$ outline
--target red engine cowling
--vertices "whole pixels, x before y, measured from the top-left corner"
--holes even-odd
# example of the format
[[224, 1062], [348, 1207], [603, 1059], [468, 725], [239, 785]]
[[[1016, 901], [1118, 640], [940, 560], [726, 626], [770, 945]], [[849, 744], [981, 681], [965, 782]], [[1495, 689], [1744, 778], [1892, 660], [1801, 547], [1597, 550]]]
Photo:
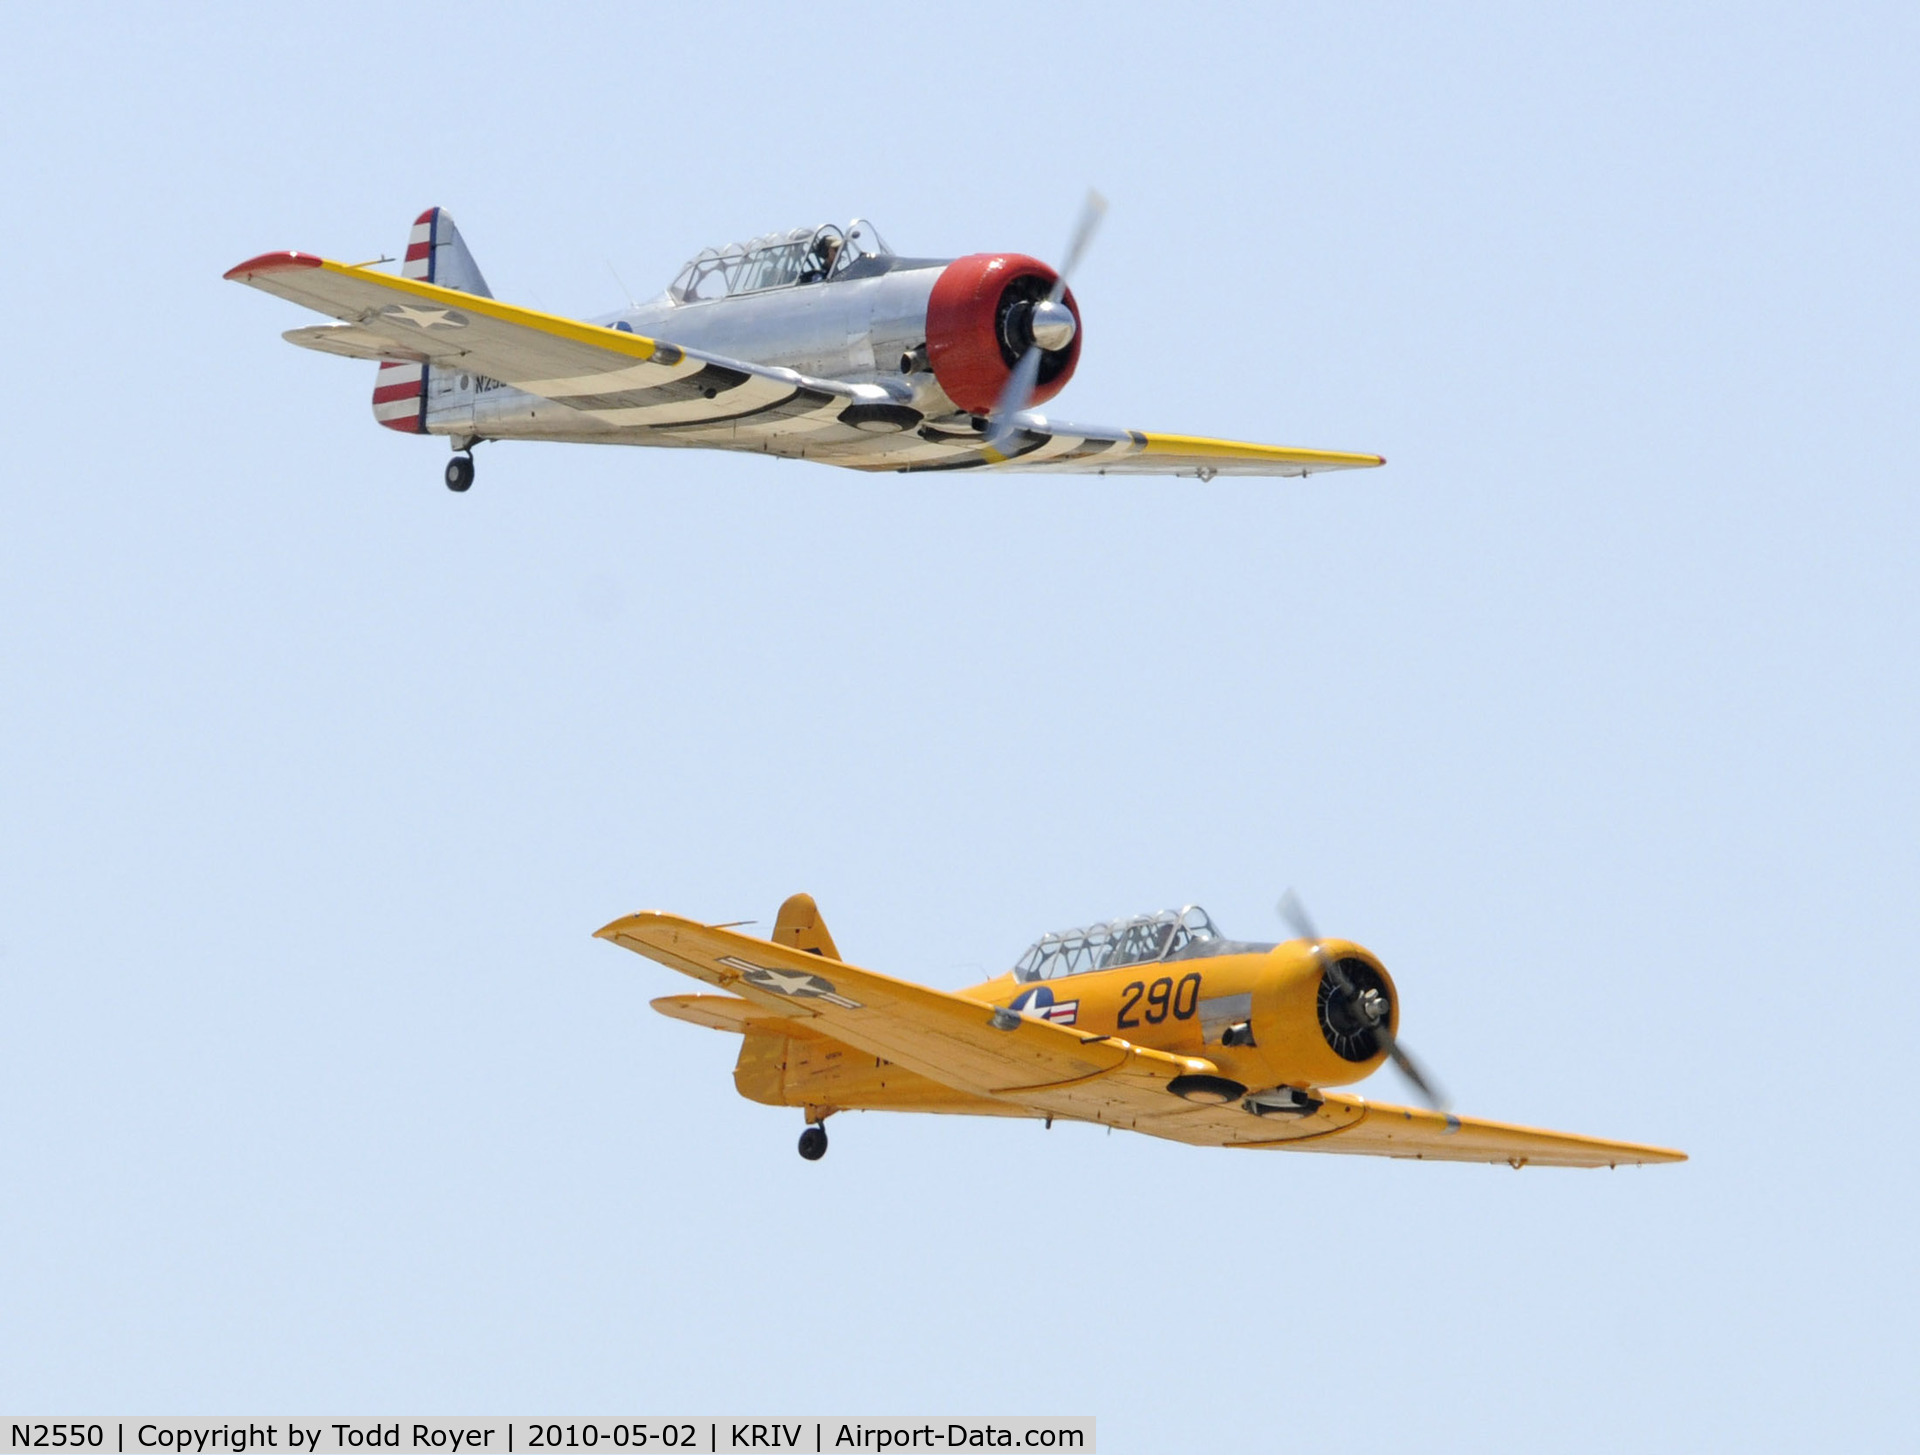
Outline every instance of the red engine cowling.
[[[1047, 297], [1057, 278], [1056, 271], [1034, 258], [1016, 254], [975, 254], [951, 262], [934, 284], [927, 305], [927, 356], [938, 383], [956, 406], [978, 416], [989, 414], [1018, 361], [1033, 340], [1026, 324], [1033, 304]], [[1077, 305], [1069, 289], [1062, 300], [1074, 315], [1074, 336], [1066, 348], [1043, 353], [1033, 404], [1056, 396], [1074, 374], [1083, 337]]]

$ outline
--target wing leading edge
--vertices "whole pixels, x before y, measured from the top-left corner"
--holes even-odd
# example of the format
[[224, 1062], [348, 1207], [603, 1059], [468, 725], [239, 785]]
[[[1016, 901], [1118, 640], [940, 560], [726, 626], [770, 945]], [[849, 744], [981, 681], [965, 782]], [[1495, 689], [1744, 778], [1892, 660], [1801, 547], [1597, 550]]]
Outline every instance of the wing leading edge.
[[[813, 432], [859, 438], [860, 429], [838, 417], [851, 406], [886, 398], [883, 392], [699, 353], [608, 326], [586, 323], [413, 279], [298, 253], [273, 253], [245, 262], [224, 275], [352, 325], [351, 339], [323, 330], [300, 330], [295, 343], [365, 357], [415, 358], [497, 381], [561, 408], [541, 423], [531, 414], [525, 432], [545, 438], [612, 439], [629, 432], [660, 433], [659, 443], [712, 443], [759, 450], [762, 442], [738, 439], [738, 424], [767, 417], [788, 420], [814, 415]], [[724, 439], [698, 439], [702, 430], [724, 434]], [[383, 339], [394, 352], [378, 352]]]

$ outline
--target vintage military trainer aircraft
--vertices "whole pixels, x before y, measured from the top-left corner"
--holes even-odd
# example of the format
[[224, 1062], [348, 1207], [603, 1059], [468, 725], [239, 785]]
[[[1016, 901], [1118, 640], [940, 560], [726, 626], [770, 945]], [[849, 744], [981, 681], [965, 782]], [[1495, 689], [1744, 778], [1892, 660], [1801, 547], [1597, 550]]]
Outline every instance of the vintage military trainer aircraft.
[[1072, 378], [1083, 342], [1082, 315], [1066, 282], [1106, 204], [1091, 196], [1060, 271], [1024, 254], [982, 253], [954, 260], [898, 257], [867, 221], [799, 229], [697, 254], [658, 299], [586, 322], [495, 301], [450, 215], [436, 206], [417, 218], [398, 275], [297, 252], [263, 253], [224, 275], [341, 320], [285, 333], [291, 343], [379, 364], [372, 409], [379, 424], [400, 432], [449, 436], [455, 453], [444, 478], [458, 492], [473, 483], [472, 448], [483, 440], [518, 439], [727, 449], [814, 460], [868, 471], [991, 468], [1085, 473], [1290, 475], [1384, 464], [1381, 457], [1068, 424], [1032, 412]]
[[[1230, 941], [1197, 906], [1042, 936], [1007, 974], [958, 992], [943, 991], [846, 965], [809, 895], [799, 894], [782, 904], [770, 941], [657, 911], [634, 914], [603, 927], [597, 935], [729, 993], [666, 996], [651, 1003], [665, 1015], [742, 1036], [734, 1083], [747, 1099], [806, 1111], [799, 1153], [812, 1161], [826, 1152], [825, 1119], [839, 1110], [892, 1110], [1089, 1121], [1194, 1144], [1475, 1162], [1590, 1167], [1686, 1160], [1678, 1151], [1509, 1125], [1451, 1114], [1398, 1040], [1400, 1007], [1395, 987], [1377, 958], [1358, 944], [1319, 936], [1292, 895], [1281, 906], [1297, 937], [1279, 944]], [[1331, 1089], [1367, 1077], [1390, 1058], [1406, 1073], [1429, 1107], [1392, 1106]]]

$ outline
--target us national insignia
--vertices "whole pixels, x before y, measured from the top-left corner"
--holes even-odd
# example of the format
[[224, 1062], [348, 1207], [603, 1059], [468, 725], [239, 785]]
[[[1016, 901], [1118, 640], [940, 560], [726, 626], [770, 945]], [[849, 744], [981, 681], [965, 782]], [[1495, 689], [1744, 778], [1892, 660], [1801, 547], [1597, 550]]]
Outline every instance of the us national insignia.
[[803, 971], [791, 971], [760, 966], [734, 957], [721, 957], [718, 962], [740, 971], [743, 980], [762, 990], [799, 999], [817, 999], [845, 1008], [860, 1008], [861, 1003], [837, 994], [834, 984], [822, 976]]
[[423, 329], [446, 328], [458, 328], [466, 326], [467, 321], [464, 316], [450, 309], [435, 307], [420, 307], [401, 304], [395, 304], [382, 309], [382, 315], [391, 320], [409, 323]]
[[1022, 992], [1011, 1004], [1011, 1008], [1019, 1013], [1058, 1024], [1071, 1025], [1077, 1021], [1078, 1000], [1056, 1002], [1050, 987], [1041, 985]]

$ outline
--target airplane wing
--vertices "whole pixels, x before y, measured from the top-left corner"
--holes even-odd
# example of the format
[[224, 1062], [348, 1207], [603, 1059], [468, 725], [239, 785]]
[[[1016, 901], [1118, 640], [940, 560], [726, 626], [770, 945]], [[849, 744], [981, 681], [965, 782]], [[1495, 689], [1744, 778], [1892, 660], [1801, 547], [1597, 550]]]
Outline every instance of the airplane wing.
[[1637, 1165], [1688, 1160], [1685, 1154], [1671, 1149], [1543, 1130], [1425, 1109], [1372, 1102], [1362, 1097], [1323, 1091], [1328, 1104], [1347, 1104], [1363, 1113], [1335, 1134], [1287, 1144], [1295, 1150], [1399, 1157], [1426, 1160], [1574, 1167]]
[[843, 1043], [966, 1095], [1024, 1107], [1029, 1114], [1098, 1121], [1195, 1144], [1280, 1148], [1523, 1165], [1604, 1166], [1683, 1159], [1677, 1152], [1379, 1104], [1339, 1092], [1316, 1093], [1320, 1104], [1307, 1114], [1254, 1115], [1238, 1106], [1188, 1102], [1168, 1089], [1179, 1075], [1217, 1075], [1217, 1067], [1202, 1058], [1178, 1056], [1035, 1018], [995, 1015], [992, 1005], [668, 914], [645, 911], [607, 924], [596, 935], [740, 997], [676, 996], [653, 1002], [663, 1013], [720, 1030], [768, 1029]]
[[[586, 323], [417, 280], [295, 252], [263, 254], [228, 271], [225, 276], [346, 322], [348, 328], [292, 330], [290, 342], [352, 357], [418, 360], [480, 374], [563, 406], [575, 436], [594, 439], [633, 429], [731, 426], [744, 419], [786, 419], [823, 412], [822, 425], [856, 437], [862, 431], [838, 418], [849, 406], [891, 399], [885, 392], [699, 353], [610, 327]], [[720, 443], [675, 437], [673, 443]]]
[[732, 359], [418, 280], [296, 252], [264, 253], [228, 271], [225, 276], [342, 321], [334, 325], [289, 330], [284, 336], [302, 347], [353, 358], [424, 363], [468, 371], [554, 403], [555, 417], [527, 421], [528, 431], [547, 439], [724, 448], [805, 458], [867, 471], [981, 470], [1103, 474], [1292, 476], [1384, 464], [1379, 455], [1321, 451], [1056, 422], [1029, 412], [1015, 417], [1021, 428], [1003, 453], [989, 446], [982, 431], [938, 426], [903, 399], [901, 390], [821, 378]]
[[1083, 1092], [1063, 1114], [1089, 1116], [1097, 1109], [1137, 1101], [1154, 1112], [1189, 1107], [1165, 1088], [1181, 1075], [1214, 1073], [1217, 1068], [1202, 1058], [1178, 1056], [996, 1009], [987, 1003], [872, 972], [781, 945], [663, 913], [643, 912], [607, 924], [597, 935], [829, 1037], [967, 1094], [1029, 1104], [1032, 1094]]
[[922, 427], [918, 438], [940, 449], [901, 464], [871, 466], [916, 471], [984, 468], [995, 472], [1120, 475], [1182, 475], [1210, 479], [1218, 475], [1300, 477], [1323, 471], [1377, 467], [1387, 462], [1378, 454], [1326, 451], [1054, 421], [1043, 415], [1030, 413], [1013, 416], [1019, 428], [1004, 454], [987, 445], [982, 434]]

